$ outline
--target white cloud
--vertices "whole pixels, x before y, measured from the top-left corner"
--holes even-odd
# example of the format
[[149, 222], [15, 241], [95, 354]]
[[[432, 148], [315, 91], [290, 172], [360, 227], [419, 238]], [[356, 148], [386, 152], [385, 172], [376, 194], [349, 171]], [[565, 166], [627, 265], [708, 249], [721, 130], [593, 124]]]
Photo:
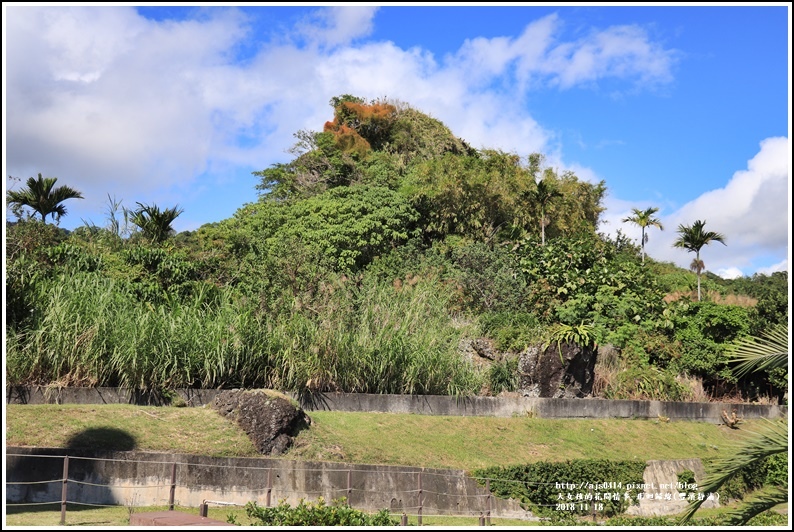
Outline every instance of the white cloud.
[[[213, 110], [205, 101], [201, 89], [234, 41], [245, 33], [239, 17], [226, 13], [204, 22], [156, 23], [144, 20], [131, 8], [55, 7], [14, 7], [7, 9], [7, 89], [8, 171], [26, 176], [36, 174], [55, 175], [84, 192], [88, 203], [96, 205], [112, 189], [123, 195], [132, 191], [144, 195], [158, 188], [188, 183], [204, 170], [219, 132], [213, 130]], [[37, 73], [33, 81], [28, 74]]]
[[727, 268], [722, 268], [714, 272], [715, 274], [724, 279], [735, 279], [743, 276], [744, 274], [741, 270], [735, 267], [731, 267]]
[[553, 59], [548, 62], [546, 70], [555, 74], [561, 88], [569, 88], [580, 83], [597, 80], [604, 77], [635, 78], [638, 84], [665, 82], [671, 81], [671, 68], [675, 58], [674, 52], [665, 50], [649, 41], [645, 31], [635, 26], [619, 26], [596, 32], [572, 44], [558, 47], [551, 55]]
[[[420, 48], [402, 49], [389, 42], [354, 41], [371, 34], [376, 6], [322, 8], [292, 30], [310, 45], [291, 44], [289, 35], [276, 42], [260, 42], [257, 54], [242, 63], [235, 61], [235, 48], [253, 36], [247, 19], [235, 9], [206, 11], [196, 20], [155, 22], [142, 17], [131, 7], [69, 7], [14, 6], [5, 8], [7, 71], [7, 173], [24, 178], [42, 172], [82, 191], [86, 199], [74, 206], [75, 222], [83, 212], [98, 215], [108, 194], [131, 201], [158, 202], [191, 195], [226, 182], [229, 174], [286, 160], [293, 133], [301, 129], [318, 129], [331, 118], [330, 97], [348, 93], [368, 98], [387, 97], [402, 100], [438, 119], [474, 147], [496, 147], [521, 154], [543, 151], [565, 168], [554, 134], [535, 121], [524, 108], [524, 84], [532, 80], [568, 87], [610, 76], [637, 82], [667, 79], [672, 62], [670, 54], [652, 43], [641, 29], [629, 27], [606, 28], [569, 43], [560, 40], [562, 20], [555, 14], [530, 23], [519, 37], [474, 38], [439, 63], [431, 53]], [[253, 198], [253, 186], [241, 193], [240, 204]]]
[[546, 83], [564, 89], [610, 77], [633, 81], [638, 86], [650, 86], [671, 81], [673, 68], [678, 54], [651, 42], [645, 30], [637, 26], [617, 26], [594, 31], [574, 41], [561, 43], [557, 38], [563, 27], [563, 21], [554, 13], [529, 24], [519, 37], [474, 38], [467, 40], [455, 55], [447, 59], [446, 63], [450, 69], [459, 70], [471, 84], [488, 84], [495, 76], [507, 73], [511, 66], [515, 64], [515, 74], [522, 89]]
[[771, 266], [759, 268], [757, 272], [765, 275], [769, 275], [773, 273], [778, 272], [788, 271], [788, 259], [779, 262], [771, 265]]
[[[724, 277], [747, 271], [781, 271], [787, 268], [787, 260], [771, 265], [754, 263], [754, 258], [763, 255], [778, 256], [788, 252], [790, 215], [791, 150], [789, 138], [773, 137], [761, 141], [759, 152], [747, 163], [747, 169], [736, 171], [725, 187], [707, 192], [673, 212], [666, 213], [662, 208], [658, 215], [664, 226], [664, 231], [651, 229], [649, 241], [646, 245], [646, 252], [656, 260], [669, 261], [687, 269], [693, 257], [684, 250], [673, 246], [679, 225], [689, 226], [696, 220], [706, 220], [704, 230], [717, 232], [725, 237], [725, 245], [715, 242], [703, 248], [700, 253], [707, 269]], [[622, 224], [619, 220], [628, 215], [632, 207], [643, 208], [660, 204], [646, 201], [634, 202], [608, 200], [605, 231], [612, 235], [619, 228], [627, 235], [639, 241], [640, 229], [628, 223]]]
[[299, 31], [311, 42], [317, 45], [330, 47], [348, 44], [355, 39], [369, 35], [373, 30], [372, 20], [379, 7], [373, 6], [358, 6], [354, 7], [332, 6], [314, 12], [298, 26]]

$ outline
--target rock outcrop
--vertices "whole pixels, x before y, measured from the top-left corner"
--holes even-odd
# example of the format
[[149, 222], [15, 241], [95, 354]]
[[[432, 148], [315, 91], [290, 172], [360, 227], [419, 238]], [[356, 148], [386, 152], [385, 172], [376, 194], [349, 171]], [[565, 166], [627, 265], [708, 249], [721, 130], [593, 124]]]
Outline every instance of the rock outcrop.
[[286, 451], [292, 444], [294, 436], [312, 422], [309, 416], [286, 396], [277, 392], [266, 390], [227, 390], [217, 395], [213, 402], [213, 408], [222, 415], [233, 420], [248, 434], [258, 451], [267, 455], [279, 455]]
[[497, 350], [494, 346], [494, 341], [486, 338], [465, 338], [458, 344], [458, 352], [467, 360], [477, 367], [488, 366], [492, 363], [503, 359], [505, 355]]
[[591, 395], [594, 378], [594, 373], [597, 351], [591, 348], [584, 348], [568, 343], [557, 344], [552, 342], [545, 350], [540, 346], [530, 346], [519, 355], [519, 391], [523, 396], [551, 398], [581, 398]]

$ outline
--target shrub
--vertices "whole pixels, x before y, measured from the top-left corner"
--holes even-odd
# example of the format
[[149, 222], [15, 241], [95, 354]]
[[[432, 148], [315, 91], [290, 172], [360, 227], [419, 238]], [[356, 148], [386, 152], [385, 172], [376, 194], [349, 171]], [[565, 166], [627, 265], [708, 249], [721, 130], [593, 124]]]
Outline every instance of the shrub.
[[327, 505], [321, 496], [316, 503], [308, 503], [302, 499], [297, 506], [293, 508], [283, 500], [276, 507], [262, 507], [253, 502], [249, 502], [245, 507], [247, 516], [255, 520], [253, 526], [395, 526], [400, 523], [389, 516], [388, 510], [384, 509], [372, 515], [352, 508], [347, 502], [345, 498], [335, 499], [331, 505]]
[[496, 348], [501, 351], [520, 352], [532, 343], [540, 341], [543, 328], [539, 325], [535, 315], [524, 312], [491, 312], [479, 315], [479, 325], [481, 334], [494, 340]]
[[514, 392], [518, 387], [518, 358], [513, 356], [494, 362], [490, 367], [488, 371], [488, 386], [492, 394], [496, 395], [503, 391], [508, 392]]
[[[575, 502], [575, 513], [582, 515], [589, 514], [588, 505], [579, 505], [578, 494], [585, 498], [588, 493], [609, 493], [618, 495], [602, 501], [604, 508], [598, 512], [607, 515], [614, 515], [625, 511], [631, 502], [637, 503], [640, 490], [637, 486], [643, 483], [643, 475], [646, 465], [644, 461], [621, 461], [580, 459], [561, 462], [539, 462], [525, 465], [508, 467], [493, 467], [475, 471], [478, 483], [484, 485], [486, 478], [490, 479], [490, 490], [496, 497], [516, 499], [526, 508], [541, 516], [555, 516], [558, 512], [555, 507], [562, 502]], [[599, 479], [603, 484], [594, 484], [594, 479]]]
[[629, 366], [612, 376], [603, 393], [604, 397], [610, 399], [652, 400], [673, 401], [683, 401], [689, 399], [692, 393], [690, 389], [679, 381], [673, 373], [652, 366], [644, 367]]
[[681, 356], [671, 361], [669, 366], [677, 373], [683, 373], [704, 378], [708, 384], [735, 383], [736, 378], [728, 364], [725, 345], [737, 338], [747, 334], [749, 322], [746, 308], [704, 302], [681, 305], [673, 319], [675, 323], [675, 338], [681, 345]]
[[[604, 525], [610, 527], [626, 526], [637, 527], [660, 527], [665, 526], [676, 527], [680, 526], [677, 519], [673, 517], [639, 517], [617, 516], [604, 521]], [[747, 526], [782, 526], [787, 524], [787, 516], [774, 511], [769, 510], [753, 518], [747, 522]], [[732, 524], [728, 516], [720, 515], [694, 519], [686, 523], [690, 526], [695, 527], [730, 525]]]
[[[463, 308], [478, 312], [502, 312], [520, 310], [524, 307], [528, 293], [528, 289], [514, 256], [509, 250], [502, 246], [491, 248], [480, 242], [474, 242], [452, 247], [450, 251], [450, 259], [454, 266], [453, 276], [460, 288]], [[448, 243], [455, 239], [447, 238]]]

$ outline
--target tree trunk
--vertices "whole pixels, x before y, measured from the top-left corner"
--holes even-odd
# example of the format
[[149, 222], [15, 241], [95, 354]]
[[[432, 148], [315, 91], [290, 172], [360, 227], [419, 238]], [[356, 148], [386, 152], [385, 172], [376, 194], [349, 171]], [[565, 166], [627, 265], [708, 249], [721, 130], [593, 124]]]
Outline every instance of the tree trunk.
[[641, 246], [642, 254], [641, 252], [642, 260], [642, 264], [644, 264], [644, 260], [645, 254], [644, 250], [645, 240], [645, 228], [643, 225], [642, 230], [642, 235]]
[[701, 264], [699, 258], [699, 250], [696, 254], [697, 274], [697, 286], [698, 302], [702, 301], [701, 300], [701, 285], [700, 281], [701, 271]]

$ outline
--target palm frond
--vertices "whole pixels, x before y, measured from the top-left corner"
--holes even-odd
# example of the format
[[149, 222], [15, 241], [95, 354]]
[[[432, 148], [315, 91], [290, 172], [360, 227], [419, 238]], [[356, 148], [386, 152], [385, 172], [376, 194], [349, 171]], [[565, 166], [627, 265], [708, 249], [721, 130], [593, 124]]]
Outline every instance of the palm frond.
[[147, 238], [153, 243], [159, 243], [163, 241], [175, 231], [171, 224], [184, 210], [177, 206], [162, 210], [156, 205], [148, 205], [136, 202], [139, 208], [131, 213], [130, 222], [140, 228], [146, 238]]
[[84, 199], [80, 192], [67, 186], [53, 187], [57, 181], [57, 177], [45, 178], [40, 172], [37, 178], [29, 177], [26, 188], [16, 191], [8, 191], [6, 200], [15, 212], [21, 212], [22, 207], [28, 207], [42, 216], [42, 221], [46, 221], [46, 217], [51, 214], [58, 219], [66, 213], [66, 209], [60, 204], [68, 199]]
[[734, 372], [738, 377], [757, 370], [767, 370], [787, 366], [789, 353], [788, 332], [788, 324], [774, 326], [759, 337], [748, 337], [736, 341], [729, 355], [733, 362], [739, 363]]
[[[751, 436], [738, 447], [735, 453], [714, 463], [714, 474], [708, 476], [701, 489], [705, 493], [717, 493], [720, 488], [743, 469], [758, 464], [769, 456], [788, 452], [788, 431], [787, 420], [783, 419], [765, 420], [767, 424], [758, 431], [748, 431]], [[685, 524], [706, 500], [692, 501], [678, 523]]]
[[787, 503], [789, 499], [788, 494], [788, 486], [774, 486], [759, 493], [750, 501], [738, 508], [726, 514], [727, 525], [735, 525], [739, 526], [744, 525], [752, 518], [782, 503]]

